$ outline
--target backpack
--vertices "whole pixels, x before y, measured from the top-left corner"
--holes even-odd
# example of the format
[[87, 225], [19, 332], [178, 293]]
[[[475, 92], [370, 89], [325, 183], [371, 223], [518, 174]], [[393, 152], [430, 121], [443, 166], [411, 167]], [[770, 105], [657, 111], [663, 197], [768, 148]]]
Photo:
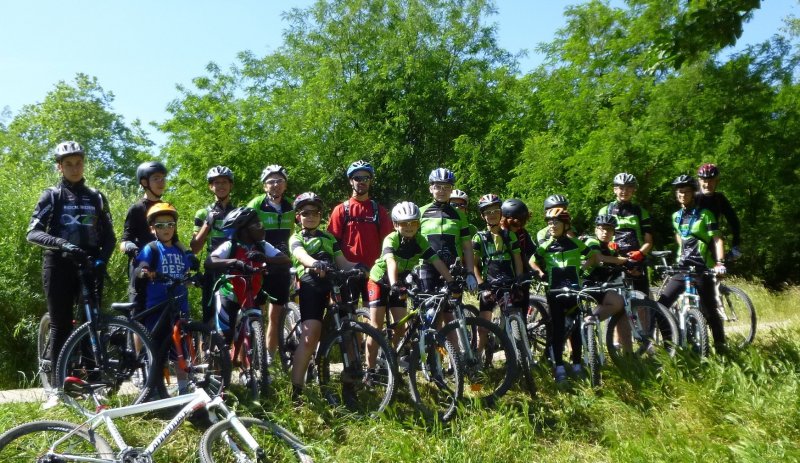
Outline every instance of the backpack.
[[349, 222], [364, 223], [374, 223], [380, 233], [379, 211], [379, 207], [376, 201], [373, 199], [370, 200], [372, 204], [373, 210], [373, 216], [368, 218], [360, 217], [351, 217], [349, 213], [349, 199], [342, 203], [343, 207], [344, 219], [343, 223], [345, 227]]
[[[489, 257], [490, 255], [488, 251], [487, 243], [491, 238], [493, 242], [491, 231], [484, 230], [477, 233], [480, 238], [483, 249], [483, 256]], [[510, 234], [509, 230], [501, 229], [500, 235], [503, 241], [504, 247], [504, 252], [512, 253], [511, 252]]]

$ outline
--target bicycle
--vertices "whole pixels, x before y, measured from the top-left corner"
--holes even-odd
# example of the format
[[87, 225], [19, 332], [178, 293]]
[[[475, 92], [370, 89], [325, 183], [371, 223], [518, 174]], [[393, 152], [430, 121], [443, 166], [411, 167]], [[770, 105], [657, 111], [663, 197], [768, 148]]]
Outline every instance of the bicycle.
[[[504, 329], [507, 336], [511, 339], [518, 370], [525, 388], [533, 399], [536, 395], [536, 387], [532, 369], [536, 363], [530, 343], [537, 341], [530, 341], [528, 335], [528, 322], [523, 317], [524, 309], [514, 304], [514, 294], [519, 292], [529, 284], [531, 280], [519, 282], [512, 278], [499, 278], [486, 282], [486, 285], [492, 293], [493, 298], [499, 309], [499, 314], [495, 323]], [[492, 353], [486, 356], [492, 361]]]
[[[104, 408], [97, 396], [97, 386], [73, 377], [65, 379], [65, 391], [61, 399], [86, 418], [81, 424], [46, 420], [29, 422], [11, 429], [0, 435], [0, 462], [80, 462], [113, 463], [153, 462], [153, 456], [176, 430], [194, 413], [203, 409], [215, 423], [205, 431], [200, 441], [199, 460], [205, 463], [236, 461], [241, 462], [261, 462], [269, 458], [292, 459], [306, 463], [313, 462], [306, 446], [293, 434], [276, 423], [248, 417], [240, 417], [225, 405], [221, 395], [210, 396], [201, 387], [185, 395], [116, 408]], [[134, 447], [126, 443], [115, 423], [115, 419], [168, 409], [181, 408], [145, 447]], [[71, 394], [91, 397], [97, 407], [96, 414], [89, 411], [71, 398]], [[114, 442], [114, 446], [96, 431], [103, 426]]]
[[284, 371], [289, 371], [291, 367], [291, 357], [299, 345], [301, 334], [300, 313], [297, 297], [297, 288], [296, 269], [290, 268], [290, 295], [288, 303], [285, 305], [280, 317], [278, 347], [277, 355]]
[[711, 271], [700, 271], [694, 266], [682, 266], [656, 265], [654, 269], [666, 277], [658, 292], [662, 291], [672, 275], [679, 275], [684, 280], [684, 290], [670, 309], [675, 320], [680, 334], [679, 345], [692, 351], [702, 357], [709, 356], [710, 348], [708, 336], [708, 324], [700, 309], [701, 302], [693, 276], [710, 275]]
[[[76, 327], [67, 339], [58, 356], [52, 385], [57, 390], [63, 388], [65, 377], [77, 377], [95, 384], [97, 393], [104, 400], [114, 399], [117, 404], [136, 404], [146, 399], [150, 392], [147, 379], [151, 373], [156, 351], [148, 331], [139, 323], [120, 316], [108, 316], [101, 313], [95, 287], [92, 283], [92, 264], [88, 258], [75, 258], [78, 268], [83, 312], [86, 322]], [[139, 377], [142, 381], [130, 381]]]
[[[715, 297], [717, 301], [717, 309], [725, 327], [726, 336], [729, 344], [742, 348], [752, 343], [755, 337], [757, 328], [757, 316], [755, 308], [749, 296], [740, 288], [723, 283], [715, 272], [712, 276], [715, 288]], [[671, 251], [657, 251], [652, 253], [653, 257], [660, 258], [664, 266], [668, 265], [666, 258], [671, 255]], [[656, 295], [661, 289], [656, 288]]]
[[212, 331], [206, 324], [184, 317], [181, 312], [180, 301], [181, 297], [176, 293], [178, 288], [183, 285], [201, 286], [196, 275], [175, 278], [157, 272], [155, 280], [166, 284], [167, 299], [162, 303], [148, 309], [135, 313], [136, 303], [114, 303], [111, 307], [140, 323], [156, 313], [160, 314], [152, 330], [160, 340], [156, 350], [157, 354], [155, 368], [149, 378], [148, 386], [153, 398], [173, 397], [190, 391], [194, 388], [203, 388], [211, 395], [217, 394], [230, 383], [231, 365], [227, 347], [222, 338], [216, 331]]

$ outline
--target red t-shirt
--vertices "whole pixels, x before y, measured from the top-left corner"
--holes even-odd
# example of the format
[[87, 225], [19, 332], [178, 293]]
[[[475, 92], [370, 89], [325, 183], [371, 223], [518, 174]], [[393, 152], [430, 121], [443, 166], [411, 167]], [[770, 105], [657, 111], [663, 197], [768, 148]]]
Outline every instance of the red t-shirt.
[[382, 242], [385, 237], [393, 230], [391, 219], [386, 209], [378, 204], [378, 224], [376, 225], [373, 220], [375, 216], [372, 200], [358, 201], [352, 197], [348, 199], [349, 205], [348, 215], [350, 219], [346, 225], [344, 221], [344, 207], [341, 203], [333, 209], [327, 229], [340, 243], [343, 254], [349, 261], [366, 265], [370, 268], [380, 255]]

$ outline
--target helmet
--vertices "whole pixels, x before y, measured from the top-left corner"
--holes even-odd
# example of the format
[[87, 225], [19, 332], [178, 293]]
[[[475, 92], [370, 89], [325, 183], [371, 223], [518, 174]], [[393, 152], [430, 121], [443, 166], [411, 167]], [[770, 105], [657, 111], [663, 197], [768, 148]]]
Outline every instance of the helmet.
[[156, 173], [161, 173], [165, 175], [167, 174], [167, 170], [165, 166], [161, 162], [157, 161], [150, 161], [142, 163], [138, 167], [136, 173], [137, 182], [140, 183], [144, 179], [148, 179]]
[[438, 168], [431, 171], [428, 179], [429, 183], [447, 183], [451, 185], [455, 183], [455, 176], [451, 170], [444, 168]]
[[568, 224], [571, 222], [571, 217], [568, 211], [564, 208], [560, 208], [556, 207], [546, 211], [545, 214], [546, 219], [556, 219]]
[[310, 203], [315, 205], [321, 210], [323, 206], [323, 201], [319, 196], [312, 192], [305, 192], [297, 196], [293, 204], [293, 209], [297, 211], [303, 206]]
[[467, 193], [462, 190], [456, 189], [455, 189], [451, 192], [450, 199], [460, 199], [465, 201], [466, 202], [470, 201], [469, 200]]
[[689, 186], [696, 188], [696, 182], [694, 178], [690, 176], [685, 174], [681, 174], [673, 180], [671, 184], [675, 188], [679, 188]]
[[281, 166], [276, 164], [272, 164], [265, 167], [261, 173], [260, 180], [262, 183], [265, 182], [268, 176], [276, 173], [284, 177], [284, 179], [288, 181], [288, 176], [287, 172], [285, 168]]
[[397, 204], [392, 208], [391, 217], [393, 222], [400, 222], [420, 219], [421, 213], [419, 207], [412, 202], [405, 201]]
[[544, 208], [545, 210], [556, 207], [560, 207], [567, 208], [569, 204], [569, 202], [565, 196], [559, 194], [555, 194], [547, 197], [544, 202]]
[[213, 167], [208, 171], [207, 176], [207, 180], [210, 184], [215, 178], [220, 177], [227, 177], [232, 183], [234, 180], [234, 175], [232, 171], [227, 167], [221, 165]]
[[248, 225], [252, 222], [259, 220], [258, 215], [255, 209], [248, 207], [240, 207], [230, 211], [225, 217], [221, 226], [224, 229], [232, 229], [237, 230]]
[[371, 175], [375, 175], [374, 169], [371, 164], [366, 161], [362, 160], [357, 160], [349, 165], [348, 170], [347, 168], [346, 174], [348, 179], [352, 177], [355, 172], [359, 170], [363, 170], [368, 171]]
[[178, 221], [178, 213], [175, 207], [169, 203], [165, 202], [158, 202], [153, 205], [148, 209], [147, 214], [147, 220], [148, 224], [152, 224], [157, 216], [164, 214], [168, 214], [173, 216], [174, 220]]
[[707, 179], [714, 178], [720, 175], [719, 170], [715, 164], [710, 163], [706, 163], [701, 166], [698, 170], [697, 174], [699, 178]]
[[82, 156], [86, 156], [83, 147], [78, 143], [74, 141], [66, 141], [57, 145], [55, 152], [55, 161], [60, 162], [66, 157], [77, 154], [79, 154]]
[[480, 212], [492, 205], [501, 205], [502, 202], [498, 195], [491, 194], [486, 194], [480, 197], [478, 201], [478, 208]]
[[529, 212], [528, 208], [523, 201], [515, 198], [511, 198], [504, 201], [501, 206], [502, 214], [505, 217], [509, 217], [516, 218], [520, 220], [527, 220], [529, 216]]
[[616, 228], [618, 223], [616, 218], [614, 215], [606, 214], [601, 214], [596, 217], [594, 221], [596, 226], [610, 226]]
[[613, 186], [638, 186], [638, 182], [634, 175], [627, 173], [622, 172], [616, 175], [613, 180]]

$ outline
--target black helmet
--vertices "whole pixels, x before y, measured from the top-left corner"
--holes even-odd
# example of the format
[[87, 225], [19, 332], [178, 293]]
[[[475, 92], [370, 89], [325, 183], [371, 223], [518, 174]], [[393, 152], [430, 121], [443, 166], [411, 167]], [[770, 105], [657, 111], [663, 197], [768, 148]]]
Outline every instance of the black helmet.
[[523, 201], [515, 198], [511, 198], [504, 201], [501, 206], [502, 216], [507, 217], [516, 218], [520, 220], [527, 220], [529, 217], [529, 210]]
[[688, 186], [695, 188], [697, 187], [695, 179], [689, 175], [685, 174], [681, 174], [672, 181], [672, 185], [675, 189]]
[[555, 194], [547, 197], [544, 202], [544, 208], [545, 210], [557, 207], [568, 208], [569, 202], [565, 196], [559, 194]]
[[229, 212], [225, 217], [222, 224], [223, 229], [232, 229], [237, 230], [248, 225], [253, 222], [259, 220], [257, 212], [253, 208], [247, 207], [239, 207]]
[[594, 221], [596, 226], [608, 226], [616, 228], [618, 223], [616, 218], [614, 215], [606, 214], [601, 214], [596, 217]]
[[66, 141], [57, 145], [55, 152], [55, 161], [60, 163], [64, 158], [69, 156], [78, 154], [85, 157], [85, 153], [83, 147], [78, 143], [74, 141]]
[[207, 174], [207, 180], [210, 184], [215, 178], [222, 177], [228, 178], [232, 183], [234, 180], [234, 175], [232, 171], [228, 167], [219, 165], [211, 168]]
[[141, 180], [145, 179], [149, 179], [149, 177], [156, 173], [161, 173], [167, 176], [167, 169], [161, 162], [157, 161], [148, 161], [150, 162], [145, 162], [139, 165], [136, 172], [137, 183], [141, 184]]
[[297, 196], [293, 204], [293, 208], [295, 211], [299, 211], [301, 207], [307, 204], [312, 204], [316, 206], [322, 211], [323, 206], [323, 202], [321, 198], [313, 192], [305, 192]]

